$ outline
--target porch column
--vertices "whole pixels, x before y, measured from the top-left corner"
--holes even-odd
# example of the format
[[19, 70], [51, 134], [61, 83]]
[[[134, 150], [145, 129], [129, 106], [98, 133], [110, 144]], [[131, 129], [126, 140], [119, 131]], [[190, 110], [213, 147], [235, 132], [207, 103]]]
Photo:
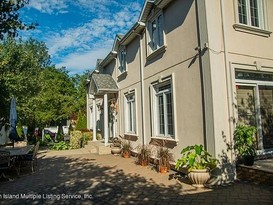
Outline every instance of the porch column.
[[96, 130], [97, 122], [96, 124], [97, 119], [96, 118], [96, 99], [94, 98], [92, 99], [92, 103], [93, 109], [92, 107], [93, 113], [92, 112], [93, 117], [92, 115], [93, 123], [93, 141], [97, 141], [96, 136]]
[[108, 95], [106, 94], [104, 94], [104, 109], [103, 107], [104, 113], [104, 134], [105, 146], [107, 146], [109, 138], [109, 134], [108, 121]]

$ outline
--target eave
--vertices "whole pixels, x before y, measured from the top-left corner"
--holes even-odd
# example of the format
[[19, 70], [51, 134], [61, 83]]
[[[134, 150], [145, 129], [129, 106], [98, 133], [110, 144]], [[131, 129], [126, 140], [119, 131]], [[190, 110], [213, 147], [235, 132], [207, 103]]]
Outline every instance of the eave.
[[117, 52], [115, 51], [110, 51], [112, 52], [108, 52], [110, 53], [101, 61], [99, 65], [100, 67], [104, 67], [108, 65], [111, 61], [115, 59], [117, 55]]
[[145, 27], [145, 23], [141, 22], [137, 22], [125, 35], [120, 41], [120, 44], [124, 46], [129, 44], [135, 37], [143, 31]]

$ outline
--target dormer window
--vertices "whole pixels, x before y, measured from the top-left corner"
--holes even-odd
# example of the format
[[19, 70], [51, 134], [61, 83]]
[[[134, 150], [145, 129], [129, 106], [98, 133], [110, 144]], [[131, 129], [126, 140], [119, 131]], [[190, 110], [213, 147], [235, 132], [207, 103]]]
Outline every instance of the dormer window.
[[119, 58], [118, 56], [119, 60], [119, 67], [120, 73], [124, 73], [126, 70], [126, 51], [125, 47], [122, 47], [120, 51], [119, 52]]

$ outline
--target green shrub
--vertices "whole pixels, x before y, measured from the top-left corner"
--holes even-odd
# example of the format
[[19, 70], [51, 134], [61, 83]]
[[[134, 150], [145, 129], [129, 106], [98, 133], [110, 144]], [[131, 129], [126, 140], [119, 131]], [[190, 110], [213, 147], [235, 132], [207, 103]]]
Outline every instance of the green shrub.
[[87, 119], [86, 114], [85, 114], [81, 112], [80, 113], [79, 111], [78, 116], [76, 127], [76, 130], [86, 130], [87, 128]]
[[64, 134], [60, 133], [58, 133], [56, 138], [58, 142], [60, 142], [64, 140]]
[[54, 144], [51, 148], [53, 150], [68, 150], [69, 149], [69, 145], [65, 142], [64, 141], [60, 141], [60, 142]]
[[82, 134], [83, 138], [82, 136], [82, 142], [81, 146], [84, 147], [82, 146], [86, 145], [89, 140], [92, 140], [92, 133], [90, 132], [83, 132]]
[[71, 131], [70, 134], [70, 144], [69, 144], [71, 149], [76, 149], [81, 148], [82, 142], [82, 140], [83, 136], [81, 131]]
[[44, 137], [44, 141], [48, 143], [53, 143], [53, 141], [50, 135], [51, 134], [45, 134]]

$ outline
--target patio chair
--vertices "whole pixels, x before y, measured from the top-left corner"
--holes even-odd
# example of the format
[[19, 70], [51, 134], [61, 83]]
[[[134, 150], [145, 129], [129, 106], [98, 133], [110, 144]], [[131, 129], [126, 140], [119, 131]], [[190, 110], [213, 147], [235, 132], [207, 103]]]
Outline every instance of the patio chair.
[[33, 152], [22, 156], [19, 160], [20, 160], [20, 166], [21, 168], [21, 163], [27, 163], [29, 162], [31, 166], [32, 172], [35, 172], [35, 167], [37, 167], [37, 155], [39, 147], [39, 141], [38, 141], [35, 146]]
[[8, 170], [14, 166], [14, 159], [16, 158], [11, 158], [10, 156], [10, 152], [6, 151], [0, 150], [0, 170], [1, 174], [0, 178], [4, 178], [9, 180], [10, 182], [12, 179], [6, 176], [4, 172], [4, 171]]

